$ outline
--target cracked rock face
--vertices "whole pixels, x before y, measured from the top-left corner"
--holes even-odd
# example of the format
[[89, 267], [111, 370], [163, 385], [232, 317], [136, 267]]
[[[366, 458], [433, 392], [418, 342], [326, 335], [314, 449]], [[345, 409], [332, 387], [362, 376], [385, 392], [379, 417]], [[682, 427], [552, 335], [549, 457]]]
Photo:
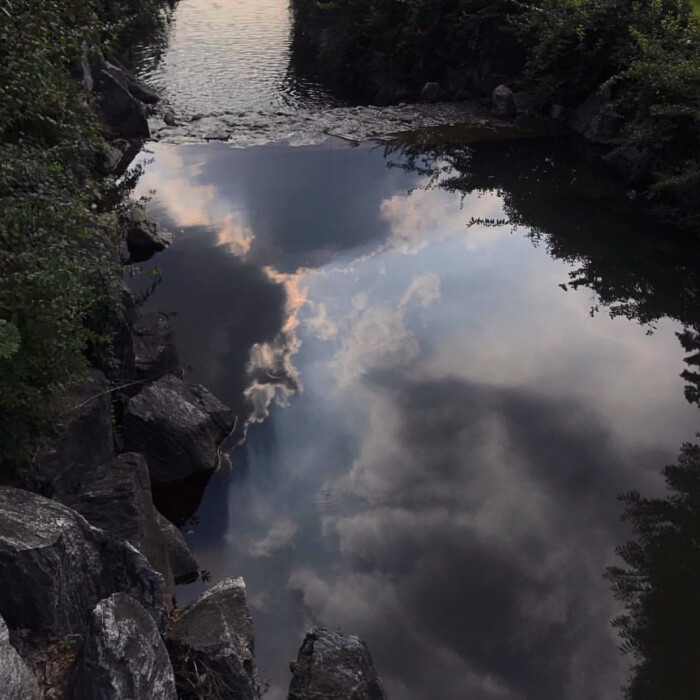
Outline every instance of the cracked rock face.
[[143, 453], [148, 463], [152, 484], [165, 484], [181, 481], [199, 474], [212, 473], [218, 466], [218, 446], [228, 436], [235, 425], [235, 414], [203, 387], [197, 384], [190, 384], [171, 374], [147, 386], [138, 394], [130, 400], [124, 416], [123, 427], [126, 450]]
[[[226, 579], [207, 591], [198, 599], [185, 609], [166, 637], [166, 643], [174, 668], [180, 697], [215, 697], [224, 700], [254, 700], [259, 697], [259, 686], [254, 656], [254, 636], [253, 625], [246, 599], [245, 586], [242, 578]], [[206, 674], [205, 680], [198, 685], [197, 675]]]
[[98, 602], [116, 592], [126, 592], [139, 601], [160, 628], [164, 627], [167, 615], [164, 600], [165, 587], [162, 576], [154, 571], [143, 556], [132, 545], [115, 539], [99, 529], [93, 527], [78, 513], [59, 503], [20, 489], [1, 487], [0, 492], [0, 612], [10, 628], [27, 628], [34, 632], [60, 637], [85, 632], [90, 613]]
[[188, 546], [180, 529], [162, 515], [156, 511], [156, 517], [158, 526], [164, 539], [175, 583], [179, 585], [193, 583], [199, 578], [199, 566]]
[[320, 628], [313, 628], [307, 634], [298, 655], [297, 661], [292, 664], [293, 676], [287, 700], [385, 700], [386, 696], [366, 644], [356, 636], [346, 635]]
[[122, 592], [99, 602], [92, 613], [86, 639], [71, 676], [67, 696], [71, 700], [126, 700], [176, 700], [174, 674], [168, 655], [158, 630], [151, 618], [137, 601]]
[[39, 689], [36, 679], [30, 669], [10, 643], [8, 629], [2, 617], [0, 617], [0, 698], [11, 700], [39, 700]]
[[171, 325], [167, 316], [162, 311], [140, 315], [133, 326], [133, 337], [137, 378], [142, 379], [158, 378], [166, 373], [178, 371], [179, 363], [179, 357], [174, 341]]
[[61, 427], [61, 434], [40, 455], [23, 480], [23, 484], [28, 488], [47, 496], [52, 496], [63, 471], [69, 466], [72, 469], [81, 464], [86, 470], [109, 460], [114, 456], [114, 448], [109, 396], [107, 394], [108, 387], [105, 375], [96, 370], [91, 370], [91, 380], [74, 388], [70, 396], [70, 404], [75, 407], [64, 416]]
[[166, 541], [160, 528], [157, 512], [153, 505], [148, 468], [144, 457], [136, 453], [126, 453], [90, 471], [81, 473], [79, 483], [74, 484], [74, 492], [59, 496], [60, 501], [79, 513], [93, 526], [99, 528], [118, 540], [125, 540], [135, 547], [164, 578], [167, 595], [174, 595], [174, 581]]

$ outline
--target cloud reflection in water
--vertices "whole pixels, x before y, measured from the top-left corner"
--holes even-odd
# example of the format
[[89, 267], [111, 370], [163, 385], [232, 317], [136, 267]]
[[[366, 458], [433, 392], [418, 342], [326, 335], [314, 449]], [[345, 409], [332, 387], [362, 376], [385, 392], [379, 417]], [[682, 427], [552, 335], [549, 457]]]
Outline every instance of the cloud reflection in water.
[[[494, 192], [453, 193], [418, 187], [420, 176], [388, 169], [377, 150], [156, 148], [156, 163], [145, 176], [167, 218], [184, 232], [160, 260], [165, 278], [152, 304], [178, 313], [175, 322], [184, 360], [196, 366], [197, 377], [240, 411], [247, 404], [253, 422], [247, 443], [232, 454], [237, 465], [227, 482], [221, 477], [208, 491], [192, 541], [202, 565], [218, 577], [243, 574], [253, 595], [259, 663], [272, 682], [272, 697], [281, 697], [288, 680], [286, 661], [295, 655], [300, 633], [314, 621], [366, 637], [394, 699], [529, 698], [587, 700], [618, 697], [625, 670], [609, 622], [615, 608], [601, 574], [622, 534], [615, 495], [630, 488], [659, 489], [656, 471], [694, 431], [696, 413], [684, 403], [678, 371], [682, 354], [667, 320], [650, 339], [640, 327], [622, 318], [590, 317], [591, 293], [559, 289], [571, 268], [509, 228], [465, 227], [469, 218], [502, 218], [504, 201]], [[271, 409], [274, 398], [285, 410]]]

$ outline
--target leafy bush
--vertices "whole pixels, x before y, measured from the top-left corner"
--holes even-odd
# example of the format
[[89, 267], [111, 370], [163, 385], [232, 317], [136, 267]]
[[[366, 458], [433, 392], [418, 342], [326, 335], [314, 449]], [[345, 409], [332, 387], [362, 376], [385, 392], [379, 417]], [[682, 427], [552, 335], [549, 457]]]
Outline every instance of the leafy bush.
[[517, 6], [513, 0], [335, 0], [318, 3], [314, 0], [293, 0], [295, 15], [295, 30], [298, 43], [309, 46], [321, 59], [320, 65], [326, 77], [342, 85], [363, 88], [370, 97], [385, 84], [396, 84], [415, 92], [427, 81], [442, 81], [448, 70], [472, 63], [479, 52], [497, 46], [490, 59], [501, 65], [511, 63], [514, 57], [506, 54], [505, 47], [518, 54], [513, 31], [506, 17]]
[[524, 73], [537, 88], [542, 98], [574, 107], [588, 94], [603, 87], [614, 88], [616, 110], [622, 123], [616, 144], [647, 154], [650, 165], [650, 193], [672, 192], [686, 214], [677, 222], [695, 228], [700, 222], [694, 195], [700, 182], [700, 163], [697, 155], [700, 145], [700, 22], [688, 0], [539, 0], [526, 6], [526, 11], [516, 21], [522, 40], [530, 49]]
[[700, 89], [700, 2], [683, 0], [428, 0], [294, 0], [297, 43], [316, 56], [316, 65], [330, 81], [367, 90], [374, 97], [386, 86], [393, 89], [393, 98], [398, 100], [404, 87], [412, 97], [428, 79], [449, 84], [451, 74], [472, 68], [470, 88], [487, 92], [499, 82], [508, 82], [514, 89], [528, 89], [543, 109], [555, 102], [575, 109], [590, 94], [605, 87], [613, 90], [615, 108], [621, 127], [611, 146], [639, 155], [646, 169], [639, 181], [646, 194], [674, 207], [676, 222], [690, 228], [700, 228], [700, 212], [696, 194], [700, 180]]
[[71, 65], [89, 51], [124, 43], [127, 23], [109, 24], [110, 13], [142, 5], [146, 14], [155, 18], [155, 2], [137, 3], [133, 0], [102, 4], [88, 0], [0, 0], [0, 472], [29, 458], [42, 434], [49, 431], [69, 387], [84, 378], [87, 367], [84, 353], [88, 340], [99, 341], [100, 329], [91, 321], [114, 302], [121, 277], [115, 252], [115, 227], [101, 222], [97, 204], [113, 194], [114, 183], [95, 174], [96, 156], [102, 141], [93, 103], [71, 76]]

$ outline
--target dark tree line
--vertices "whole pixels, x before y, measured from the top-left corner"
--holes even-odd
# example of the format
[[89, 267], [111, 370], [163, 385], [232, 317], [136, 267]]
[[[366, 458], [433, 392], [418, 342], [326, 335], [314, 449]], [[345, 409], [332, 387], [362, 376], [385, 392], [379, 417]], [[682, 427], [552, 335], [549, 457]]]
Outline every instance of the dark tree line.
[[644, 498], [635, 490], [619, 497], [625, 505], [623, 519], [631, 524], [635, 537], [616, 550], [624, 565], [610, 567], [606, 573], [615, 597], [624, 603], [625, 612], [613, 621], [623, 641], [623, 651], [632, 655], [635, 661], [631, 677], [625, 689], [625, 697], [629, 700], [696, 700], [700, 692], [700, 445], [687, 443], [681, 448], [678, 463], [664, 468], [662, 472], [668, 488], [667, 498]]

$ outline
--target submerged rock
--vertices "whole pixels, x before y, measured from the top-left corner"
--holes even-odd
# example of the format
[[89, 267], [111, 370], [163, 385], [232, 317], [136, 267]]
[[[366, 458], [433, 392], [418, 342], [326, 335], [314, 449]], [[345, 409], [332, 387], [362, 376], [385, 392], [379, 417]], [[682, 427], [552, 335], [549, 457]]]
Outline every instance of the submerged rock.
[[0, 698], [11, 700], [37, 700], [39, 696], [39, 688], [35, 676], [10, 642], [8, 629], [3, 618], [0, 615]]
[[59, 427], [59, 436], [48, 444], [40, 453], [34, 464], [20, 478], [22, 486], [47, 496], [53, 495], [57, 484], [66, 468], [88, 470], [111, 459], [114, 455], [114, 446], [108, 386], [105, 376], [100, 371], [91, 370], [90, 379], [73, 390], [68, 399], [69, 409], [61, 419]]
[[158, 521], [158, 515], [153, 505], [148, 468], [144, 456], [136, 453], [124, 453], [111, 461], [87, 472], [81, 473], [72, 485], [65, 484], [59, 500], [80, 514], [93, 526], [101, 529], [116, 539], [126, 540], [145, 556], [152, 568], [163, 576], [169, 600], [174, 594], [174, 579], [165, 539]]
[[199, 577], [199, 566], [188, 546], [180, 529], [156, 511], [156, 519], [166, 546], [170, 565], [176, 585], [194, 583]]
[[166, 635], [166, 644], [172, 660], [179, 697], [210, 697], [222, 700], [253, 700], [259, 697], [259, 685], [254, 657], [254, 634], [252, 621], [246, 599], [244, 581], [240, 578], [228, 578], [206, 592], [185, 610]]
[[156, 253], [161, 251], [171, 243], [171, 235], [161, 231], [155, 221], [152, 220], [141, 206], [136, 205], [131, 207], [125, 220], [126, 245], [132, 262], [141, 262], [149, 259]]
[[508, 116], [512, 116], [516, 114], [518, 110], [514, 94], [508, 86], [501, 84], [496, 87], [492, 93], [492, 111], [494, 115], [503, 117]]
[[218, 446], [230, 433], [235, 426], [236, 418], [232, 411], [204, 388], [197, 384], [189, 384], [172, 375], [167, 375], [161, 379], [147, 386], [129, 401], [124, 417], [123, 428], [126, 449], [144, 454], [148, 462], [151, 480], [155, 484], [180, 481], [197, 474], [212, 472], [218, 467]]
[[137, 601], [123, 593], [118, 593], [99, 602], [92, 613], [86, 639], [70, 678], [67, 695], [68, 700], [176, 700], [174, 675], [167, 652], [156, 626], [151, 618]]
[[171, 324], [166, 314], [160, 312], [139, 315], [133, 326], [133, 337], [135, 356], [136, 375], [140, 379], [149, 379], [158, 378], [164, 374], [175, 372], [179, 367], [179, 357], [175, 344]]
[[314, 700], [322, 698], [326, 700], [385, 700], [386, 696], [381, 681], [376, 672], [371, 655], [365, 643], [356, 636], [346, 635], [320, 628], [313, 628], [307, 634], [299, 652], [297, 661], [292, 663], [293, 677], [290, 686], [288, 700]]
[[27, 628], [35, 632], [59, 637], [72, 634], [81, 634], [86, 628], [90, 612], [100, 600], [116, 592], [127, 592], [141, 603], [161, 629], [164, 625], [167, 614], [164, 602], [164, 579], [152, 569], [144, 557], [132, 545], [116, 540], [101, 530], [93, 527], [80, 515], [62, 504], [20, 489], [0, 487], [0, 613], [11, 628]]

